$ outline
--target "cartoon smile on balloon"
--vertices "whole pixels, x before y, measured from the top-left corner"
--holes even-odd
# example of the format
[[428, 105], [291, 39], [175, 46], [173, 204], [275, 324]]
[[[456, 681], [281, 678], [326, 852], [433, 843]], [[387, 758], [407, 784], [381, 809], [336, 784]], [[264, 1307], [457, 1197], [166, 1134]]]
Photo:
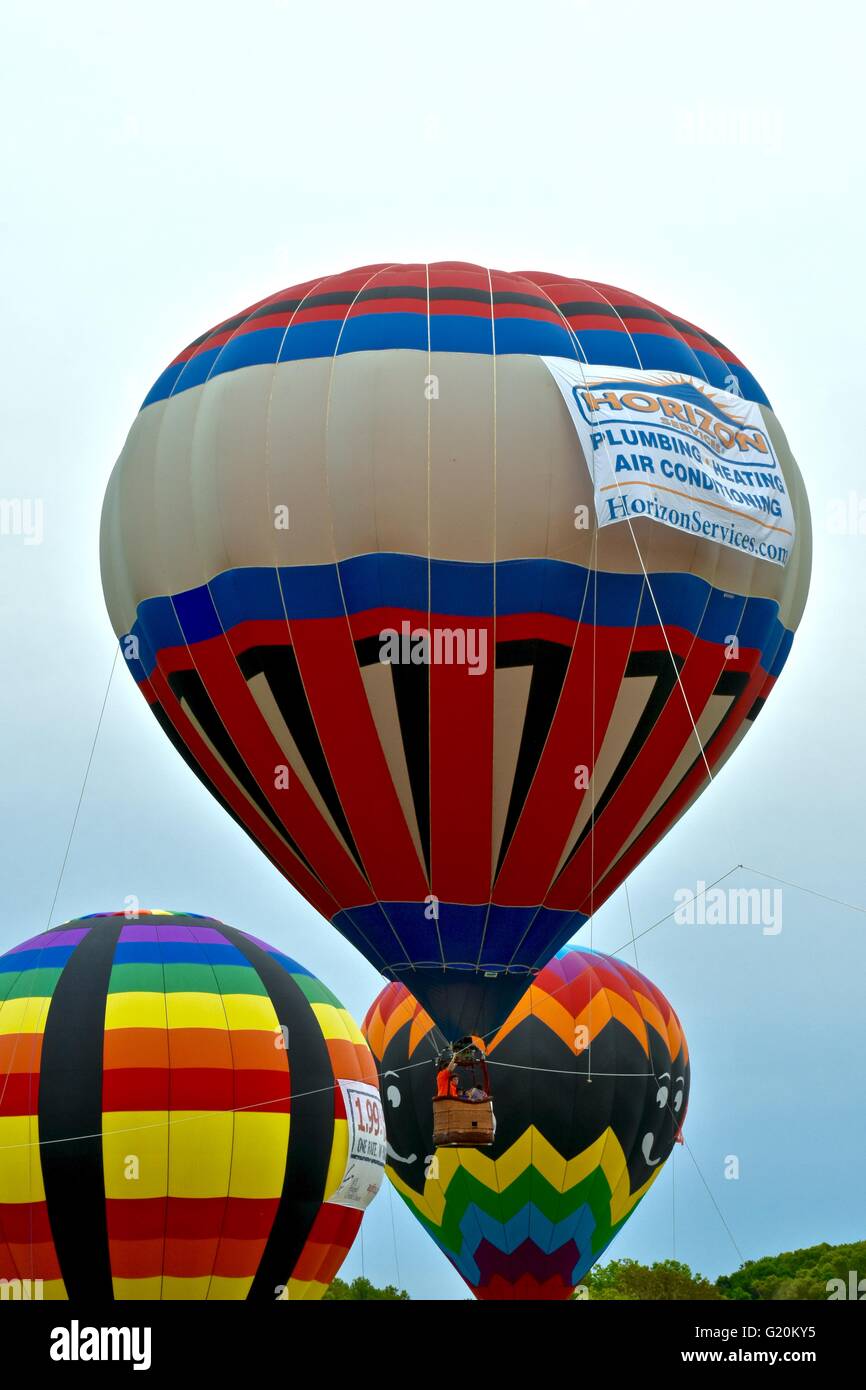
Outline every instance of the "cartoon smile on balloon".
[[687, 1110], [690, 1074], [687, 1045], [677, 1017], [659, 990], [633, 968], [604, 955], [570, 946], [550, 962], [486, 1048], [498, 1123], [493, 1145], [486, 1149], [433, 1149], [431, 1107], [439, 1036], [431, 1019], [401, 984], [388, 985], [369, 1010], [362, 1029], [379, 1066], [388, 1138], [388, 1176], [410, 1208], [479, 1298], [567, 1299], [655, 1180], [679, 1135]]

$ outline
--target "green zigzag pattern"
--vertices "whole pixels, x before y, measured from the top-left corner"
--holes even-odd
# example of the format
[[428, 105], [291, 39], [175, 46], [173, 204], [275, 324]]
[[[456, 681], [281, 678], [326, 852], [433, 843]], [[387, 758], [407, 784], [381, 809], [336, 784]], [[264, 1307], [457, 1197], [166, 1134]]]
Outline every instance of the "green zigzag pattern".
[[[557, 1191], [538, 1170], [530, 1166], [502, 1192], [484, 1185], [461, 1165], [447, 1187], [442, 1226], [430, 1220], [401, 1187], [400, 1194], [436, 1242], [447, 1252], [460, 1253], [463, 1238], [460, 1226], [468, 1207], [473, 1205], [504, 1225], [520, 1211], [531, 1204], [555, 1225], [583, 1206], [590, 1206], [596, 1221], [592, 1244], [594, 1256], [600, 1255], [624, 1223], [626, 1217], [615, 1223], [610, 1220], [611, 1190], [601, 1168], [597, 1168], [583, 1180], [564, 1192]], [[389, 1165], [386, 1171], [392, 1176], [393, 1171]]]

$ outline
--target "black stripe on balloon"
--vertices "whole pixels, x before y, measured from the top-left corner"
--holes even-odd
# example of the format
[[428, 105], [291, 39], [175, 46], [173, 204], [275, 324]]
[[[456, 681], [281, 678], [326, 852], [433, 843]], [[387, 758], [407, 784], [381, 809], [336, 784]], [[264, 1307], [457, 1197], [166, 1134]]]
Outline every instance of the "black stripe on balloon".
[[[424, 664], [415, 665], [400, 662], [390, 665], [395, 701], [415, 814], [428, 881], [430, 872], [429, 721], [429, 667]], [[374, 635], [355, 642], [359, 665], [363, 667], [379, 663], [381, 644], [379, 636]]]
[[250, 314], [227, 322], [196, 341], [197, 344], [243, 323], [275, 315], [331, 307], [348, 307], [357, 304], [394, 300], [417, 300], [421, 303], [449, 301], [491, 305], [511, 304], [543, 309], [555, 313], [556, 309], [546, 297], [530, 293], [506, 290], [490, 291], [485, 289], [459, 286], [440, 285], [428, 287], [424, 285], [374, 285], [358, 292], [346, 291], [334, 291], [311, 295], [305, 298], [295, 297], [278, 300], [260, 306]]
[[618, 318], [619, 316], [616, 310], [606, 302], [595, 300], [576, 300], [559, 303], [557, 307], [562, 314], [567, 317], [585, 316]]
[[[712, 691], [713, 697], [729, 697], [732, 701], [709, 738], [703, 745], [703, 753], [698, 752], [663, 804], [658, 809], [641, 833], [640, 839], [652, 843], [654, 838], [654, 827], [670, 801], [699, 764], [704, 765], [704, 758], [708, 763], [717, 741], [725, 731], [732, 718], [737, 714], [739, 702], [750, 680], [748, 673], [742, 672], [723, 672]], [[753, 707], [742, 717], [747, 720], [752, 718]]]
[[245, 314], [239, 314], [213, 327], [197, 337], [188, 344], [185, 350], [187, 352], [194, 348], [200, 347], [211, 339], [226, 332], [230, 332], [244, 324], [249, 316]]
[[549, 733], [568, 667], [571, 651], [569, 646], [539, 639], [528, 639], [496, 643], [496, 669], [531, 667], [532, 671], [524, 723], [509, 803], [494, 878], [494, 882], [502, 867], [537, 769]]
[[679, 333], [699, 337], [715, 348], [724, 351], [729, 351], [717, 338], [676, 317], [667, 315], [649, 306], [611, 303], [594, 299], [564, 301], [557, 304], [545, 296], [506, 290], [490, 292], [484, 289], [461, 286], [390, 285], [374, 286], [359, 291], [341, 290], [277, 299], [256, 308], [252, 312], [236, 315], [204, 333], [187, 345], [186, 351], [200, 347], [215, 337], [231, 332], [247, 323], [273, 316], [330, 307], [336, 308], [378, 301], [416, 299], [423, 302], [450, 301], [472, 303], [512, 304], [558, 312], [566, 317], [596, 316], [667, 323]]
[[300, 674], [295, 654], [291, 647], [277, 647], [257, 646], [239, 654], [238, 663], [242, 673], [248, 682], [258, 675], [263, 675], [313, 782], [339, 830], [361, 874], [366, 878], [366, 873], [322, 748]]
[[[679, 788], [699, 764], [704, 766], [705, 756], [708, 762], [715, 745], [735, 716], [740, 717], [739, 703], [750, 681], [749, 672], [728, 671], [722, 673], [712, 692], [713, 697], [728, 697], [731, 702], [710, 736], [703, 745], [703, 755], [699, 750], [665, 802], [659, 809], [644, 831], [644, 835], [649, 832], [655, 819], [663, 813], [667, 800], [674, 796]], [[749, 720], [752, 716], [752, 708], [742, 717]]]
[[699, 337], [714, 348], [727, 352], [728, 350], [723, 343], [704, 330], [697, 328], [674, 316], [669, 316], [667, 321], [677, 332]]
[[255, 970], [268, 993], [280, 1026], [287, 1031], [291, 1090], [291, 1113], [288, 1151], [281, 1196], [271, 1230], [248, 1295], [249, 1301], [274, 1302], [279, 1288], [287, 1284], [303, 1250], [323, 1202], [334, 1134], [335, 1080], [327, 1045], [314, 1012], [302, 990], [280, 962], [237, 929], [213, 922], [214, 928], [237, 948]]
[[683, 662], [683, 658], [666, 650], [633, 652], [627, 662], [624, 679], [655, 677], [655, 683], [626, 747], [604, 790], [595, 803], [594, 812], [562, 866], [562, 873], [583, 844], [628, 773], [648, 739], [677, 681]]
[[109, 1249], [102, 1144], [102, 1104], [105, 1007], [115, 949], [124, 922], [107, 920], [91, 928], [74, 949], [60, 975], [50, 1001], [43, 1034], [38, 1099], [38, 1113], [41, 1167], [49, 1225], [69, 1300], [105, 1301], [114, 1299]]
[[557, 308], [566, 318], [582, 316], [613, 318], [621, 321], [628, 320], [645, 320], [667, 324], [679, 333], [701, 338], [716, 348], [722, 348], [723, 345], [702, 331], [676, 318], [668, 317], [659, 311], [646, 306], [607, 303], [594, 300], [575, 300], [560, 303]]
[[[197, 671], [193, 670], [180, 670], [169, 675], [168, 684], [179, 703], [186, 702], [204, 733], [263, 817], [314, 877], [321, 883], [319, 875], [276, 814], [241, 757], [214, 706]], [[210, 789], [215, 789], [203, 769], [200, 777]]]

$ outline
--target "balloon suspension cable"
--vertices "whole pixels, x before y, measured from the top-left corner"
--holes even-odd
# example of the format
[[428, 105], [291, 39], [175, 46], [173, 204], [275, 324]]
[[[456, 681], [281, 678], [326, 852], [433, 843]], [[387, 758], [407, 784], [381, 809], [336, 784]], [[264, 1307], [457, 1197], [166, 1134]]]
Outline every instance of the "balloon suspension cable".
[[[652, 603], [671, 663], [672, 669], [683, 700], [706, 773], [708, 781], [712, 783], [713, 775], [688, 696], [686, 692], [679, 667], [675, 659], [658, 603], [628, 509], [623, 502], [623, 512], [641, 569], [644, 581]], [[624, 492], [617, 473], [613, 467], [608, 443], [605, 436], [603, 447], [621, 500]], [[617, 315], [631, 342], [640, 370], [644, 370], [640, 355], [630, 333], [619, 314]], [[586, 389], [586, 364], [577, 359], [581, 371]], [[593, 488], [594, 494], [596, 487], [595, 462], [593, 457]], [[634, 625], [636, 625], [640, 607], [639, 603]], [[591, 895], [590, 920], [592, 919], [592, 897]], [[607, 301], [611, 309], [616, 313], [616, 308]], [[595, 406], [590, 413], [595, 415]], [[730, 849], [734, 848], [732, 840]], [[730, 834], [730, 826], [726, 827]]]
[[[624, 515], [641, 569], [643, 580], [650, 597], [666, 647], [676, 683], [679, 688], [709, 783], [713, 781], [713, 775], [676, 659], [674, 655], [642, 552], [628, 510], [624, 506]], [[596, 705], [596, 661], [598, 554], [600, 529], [597, 518], [593, 537], [591, 569], [594, 580], [593, 605], [593, 667], [592, 690], [592, 758], [595, 763]], [[593, 948], [595, 897], [595, 766], [589, 787], [591, 802], [589, 831], [590, 851], [590, 878], [589, 927], [590, 949]], [[582, 374], [585, 389], [587, 385], [586, 369], [588, 362], [575, 332], [562, 314], [560, 307], [550, 300], [552, 307], [562, 317], [565, 328], [575, 350], [575, 360]], [[613, 313], [619, 320], [631, 343], [639, 369], [644, 370], [640, 356], [631, 334], [615, 306], [606, 300]], [[616, 472], [611, 470], [618, 492], [622, 497], [622, 487]], [[595, 454], [591, 467], [594, 494], [596, 487]], [[603, 445], [609, 466], [611, 461], [608, 443], [605, 438]], [[635, 612], [634, 632], [636, 631], [640, 610], [640, 601]], [[737, 857], [731, 839], [732, 859]], [[632, 945], [636, 940], [632, 927]], [[631, 921], [630, 902], [628, 906]]]
[[47, 919], [45, 930], [50, 928], [65, 871], [87, 784], [100, 732], [120, 649], [116, 644], [109, 676], [101, 706], [73, 818]]
[[631, 941], [635, 962], [635, 968], [640, 970], [632, 912], [630, 902], [630, 896], [628, 888], [628, 880], [626, 877], [623, 882], [631, 936]]
[[[306, 1097], [327, 1093], [335, 1094], [339, 1089], [339, 1082], [301, 1092], [297, 1091], [267, 1100], [205, 1113], [186, 1114], [137, 1125], [126, 1126], [112, 1130], [112, 1134], [136, 1133], [142, 1131], [166, 1128], [182, 1124], [217, 1120], [228, 1114], [255, 1113], [267, 1113], [271, 1107]], [[16, 1150], [41, 1148], [59, 1144], [66, 1144], [80, 1141], [101, 1139], [105, 1136], [101, 1131], [66, 1135], [48, 1140], [39, 1139], [10, 1144], [0, 1144], [0, 1153]], [[404, 1067], [390, 1070], [396, 1075], [422, 1066], [427, 1067], [429, 1062], [411, 1063]]]
[[390, 1214], [390, 1220], [397, 1285], [398, 1290], [400, 1289], [401, 1281], [398, 1249], [396, 1237], [396, 1229], [394, 1209], [394, 1189], [393, 1184], [389, 1181], [388, 1186]]
[[[635, 943], [671, 919], [678, 912], [703, 898], [709, 892], [732, 875], [742, 869], [754, 873], [842, 908], [866, 915], [866, 906], [833, 897], [806, 885], [771, 874], [764, 870], [738, 863], [687, 899], [637, 934], [632, 929], [630, 938], [605, 954], [616, 956], [627, 948], [635, 949]], [[546, 992], [553, 998], [569, 986], [567, 982]], [[501, 1024], [480, 1037], [484, 1040], [494, 1037], [499, 1030]]]

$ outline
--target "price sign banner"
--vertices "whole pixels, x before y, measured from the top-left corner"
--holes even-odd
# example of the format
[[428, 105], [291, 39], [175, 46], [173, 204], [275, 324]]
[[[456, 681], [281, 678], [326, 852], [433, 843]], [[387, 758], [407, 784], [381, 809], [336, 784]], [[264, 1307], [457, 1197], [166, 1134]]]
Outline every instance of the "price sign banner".
[[339, 1188], [328, 1200], [333, 1203], [362, 1210], [366, 1208], [378, 1192], [383, 1180], [386, 1160], [386, 1139], [384, 1115], [381, 1099], [377, 1088], [364, 1082], [339, 1080], [339, 1085], [345, 1107], [349, 1136], [349, 1151], [345, 1173]]

